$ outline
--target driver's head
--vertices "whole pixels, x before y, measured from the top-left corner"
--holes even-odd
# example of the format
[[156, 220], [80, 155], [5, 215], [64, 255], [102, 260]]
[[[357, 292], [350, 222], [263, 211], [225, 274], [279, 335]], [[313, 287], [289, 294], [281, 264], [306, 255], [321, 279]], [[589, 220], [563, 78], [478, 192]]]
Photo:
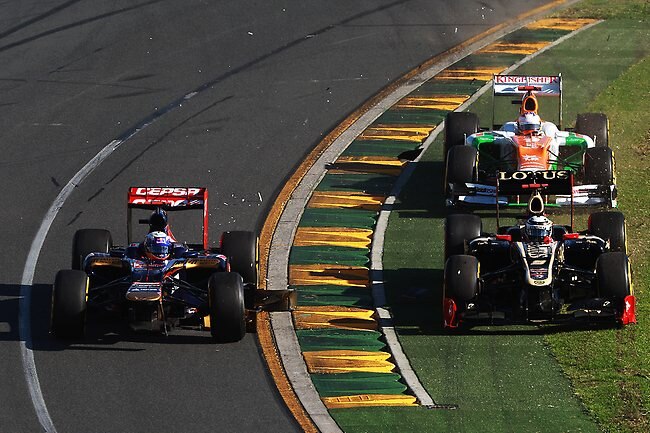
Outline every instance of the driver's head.
[[541, 130], [541, 121], [540, 116], [533, 112], [525, 112], [520, 115], [517, 121], [517, 125], [519, 133], [526, 135], [537, 133]]
[[154, 260], [165, 260], [169, 258], [172, 248], [172, 242], [168, 235], [160, 231], [155, 231], [146, 235], [144, 242], [144, 250], [147, 257]]
[[527, 241], [532, 242], [543, 242], [552, 235], [553, 223], [547, 217], [539, 215], [530, 217], [526, 222], [524, 228]]

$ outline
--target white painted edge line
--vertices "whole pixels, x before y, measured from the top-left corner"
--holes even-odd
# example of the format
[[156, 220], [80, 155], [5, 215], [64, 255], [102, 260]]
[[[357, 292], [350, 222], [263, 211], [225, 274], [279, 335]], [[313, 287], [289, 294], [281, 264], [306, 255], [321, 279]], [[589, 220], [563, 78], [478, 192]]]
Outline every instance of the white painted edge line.
[[[504, 36], [550, 13], [546, 11], [504, 29], [470, 45], [466, 49], [444, 58], [437, 64], [419, 74], [368, 111], [338, 137], [311, 167], [292, 194], [283, 211], [271, 241], [267, 274], [267, 289], [272, 290], [283, 290], [288, 286], [288, 266], [290, 249], [302, 214], [311, 195], [326, 172], [327, 164], [333, 163], [352, 141], [381, 115], [396, 103], [436, 75], [459, 60]], [[300, 350], [290, 312], [271, 314], [271, 326], [287, 377], [303, 406], [320, 431], [324, 433], [343, 433], [340, 428], [329, 414], [312, 383]], [[382, 327], [381, 328], [400, 372], [420, 403], [426, 406], [435, 404], [418, 379], [402, 349], [393, 327]], [[385, 304], [382, 279], [375, 280], [375, 272], [382, 271], [383, 239], [390, 210], [381, 210], [373, 237], [371, 252], [371, 276], [373, 297], [377, 307]], [[407, 164], [383, 207], [390, 207], [401, 189], [413, 172], [415, 164]], [[512, 70], [574, 34], [576, 31], [559, 39], [554, 43], [519, 62], [506, 71]], [[423, 150], [413, 162], [416, 163], [441, 131], [442, 122], [423, 144]], [[471, 98], [458, 108], [464, 108], [479, 97], [478, 92], [484, 93], [490, 87], [487, 83]], [[384, 211], [381, 233], [379, 225]], [[377, 309], [380, 317], [385, 314]], [[391, 335], [387, 336], [386, 328]]]
[[[435, 128], [430, 136], [425, 141], [422, 146], [422, 150], [416, 159], [407, 165], [400, 175], [380, 211], [373, 237], [371, 253], [371, 260], [373, 296], [378, 314], [382, 319], [391, 320], [390, 312], [382, 307], [385, 303], [386, 296], [384, 291], [383, 270], [383, 248], [385, 237], [385, 233], [392, 208], [397, 198], [415, 170], [417, 164], [433, 142], [442, 131], [444, 126], [444, 120]], [[404, 354], [393, 326], [383, 328], [392, 353], [403, 377], [416, 396], [420, 404], [427, 406], [435, 406], [435, 402], [421, 384]], [[583, 31], [603, 21], [599, 21], [581, 28], [562, 37], [540, 50], [528, 56], [506, 69], [503, 73], [507, 74], [546, 51]], [[492, 87], [489, 81], [471, 96], [468, 100], [458, 107], [456, 111], [462, 111], [474, 102], [482, 95]], [[405, 360], [400, 361], [404, 356]]]

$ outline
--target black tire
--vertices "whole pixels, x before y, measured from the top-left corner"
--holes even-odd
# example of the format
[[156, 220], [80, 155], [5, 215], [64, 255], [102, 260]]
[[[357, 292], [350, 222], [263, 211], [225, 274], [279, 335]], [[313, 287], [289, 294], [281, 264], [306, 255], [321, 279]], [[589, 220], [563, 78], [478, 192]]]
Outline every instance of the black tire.
[[595, 147], [609, 147], [609, 122], [607, 116], [603, 113], [582, 113], [577, 115], [575, 130], [576, 132], [590, 137], [595, 140]]
[[85, 331], [85, 327], [87, 304], [87, 296], [88, 278], [85, 272], [77, 270], [61, 270], [56, 275], [52, 296], [51, 325], [51, 332], [58, 338], [70, 339], [83, 337]]
[[480, 236], [482, 231], [482, 222], [479, 216], [471, 214], [453, 214], [447, 216], [445, 220], [444, 235], [444, 255], [445, 261], [453, 255], [465, 254], [465, 242]]
[[229, 231], [223, 233], [221, 241], [221, 253], [228, 257], [231, 268], [231, 272], [236, 272], [240, 274], [246, 284], [257, 284], [258, 271], [257, 267], [258, 263], [258, 239], [254, 232], [247, 231]]
[[452, 298], [459, 306], [466, 303], [475, 297], [478, 293], [479, 288], [478, 281], [479, 263], [476, 257], [468, 255], [452, 255], [447, 260], [445, 264], [444, 275], [443, 294], [443, 298]]
[[478, 154], [476, 149], [470, 146], [454, 146], [449, 152], [445, 169], [445, 190], [451, 184], [462, 184], [476, 181], [477, 175], [477, 164]]
[[596, 263], [596, 271], [598, 292], [598, 296], [602, 298], [612, 298], [622, 300], [631, 293], [631, 280], [629, 260], [626, 254], [622, 252], [608, 252], [600, 255]]
[[588, 229], [590, 233], [605, 240], [609, 240], [610, 246], [609, 251], [626, 253], [627, 248], [626, 239], [626, 227], [624, 213], [617, 211], [596, 212], [590, 215]]
[[446, 115], [444, 126], [445, 124], [445, 136], [443, 154], [445, 158], [452, 147], [464, 145], [466, 136], [479, 132], [480, 128], [478, 116], [474, 113], [468, 112], [451, 112]]
[[584, 173], [583, 184], [612, 185], [614, 181], [614, 159], [612, 150], [610, 148], [602, 147], [594, 147], [586, 150], [584, 160]]
[[244, 296], [244, 290], [241, 278], [239, 274], [234, 272], [219, 272], [212, 275], [208, 281], [209, 301], [210, 329], [212, 337], [219, 342], [237, 342], [244, 338], [246, 331]]
[[82, 229], [76, 231], [73, 239], [72, 260], [71, 266], [73, 270], [82, 270], [83, 266], [83, 261], [88, 254], [96, 252], [104, 253], [108, 253], [113, 245], [111, 234], [108, 230], [98, 229]]

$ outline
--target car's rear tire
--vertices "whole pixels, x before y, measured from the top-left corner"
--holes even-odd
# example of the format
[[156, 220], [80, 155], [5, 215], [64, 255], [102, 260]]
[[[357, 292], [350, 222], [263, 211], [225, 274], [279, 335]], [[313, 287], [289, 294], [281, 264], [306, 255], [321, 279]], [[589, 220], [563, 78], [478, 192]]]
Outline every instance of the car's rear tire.
[[467, 303], [477, 295], [479, 290], [478, 280], [479, 282], [479, 263], [476, 257], [469, 255], [452, 255], [446, 260], [444, 271], [443, 298], [450, 298], [460, 305]]
[[609, 240], [610, 246], [609, 251], [626, 253], [627, 249], [626, 236], [626, 227], [624, 213], [617, 211], [605, 211], [601, 212], [595, 212], [589, 216], [588, 231], [592, 234], [605, 240]]
[[446, 115], [444, 126], [445, 124], [444, 155], [445, 159], [451, 147], [464, 145], [466, 137], [475, 133], [479, 132], [480, 128], [478, 116], [474, 113], [468, 112], [451, 112]]
[[607, 116], [603, 113], [582, 113], [577, 115], [575, 129], [577, 133], [589, 136], [593, 139], [595, 138], [595, 147], [609, 147], [609, 122]]
[[614, 170], [615, 170], [613, 153], [611, 149], [606, 147], [595, 147], [586, 150], [584, 160], [584, 173], [583, 184], [611, 185], [614, 181]]
[[460, 255], [465, 254], [465, 242], [471, 240], [480, 236], [482, 231], [482, 223], [481, 219], [478, 215], [468, 214], [453, 214], [447, 216], [445, 220], [444, 233], [444, 255], [445, 261], [453, 255]]
[[73, 239], [72, 260], [71, 266], [73, 270], [83, 270], [83, 261], [88, 254], [96, 252], [103, 253], [108, 253], [113, 245], [111, 234], [108, 230], [100, 229], [81, 229], [76, 231]]
[[208, 281], [209, 303], [210, 329], [212, 337], [218, 342], [234, 342], [239, 341], [244, 338], [246, 331], [244, 295], [244, 290], [241, 277], [238, 273], [232, 272], [219, 272], [213, 274]]
[[85, 327], [87, 304], [87, 300], [88, 278], [85, 272], [77, 270], [62, 270], [57, 273], [53, 287], [52, 298], [51, 323], [51, 332], [58, 338], [70, 339], [83, 337], [85, 331]]
[[598, 292], [598, 296], [602, 298], [610, 298], [622, 300], [627, 296], [631, 294], [631, 280], [629, 260], [626, 254], [622, 252], [608, 252], [600, 255], [597, 260], [596, 265], [596, 271]]
[[445, 173], [445, 190], [452, 184], [462, 184], [476, 181], [477, 177], [477, 166], [478, 154], [476, 149], [470, 146], [455, 146], [450, 151], [446, 162]]
[[258, 274], [258, 239], [255, 233], [248, 231], [228, 231], [223, 233], [221, 241], [221, 253], [228, 257], [231, 268], [231, 272], [236, 272], [240, 274], [245, 284], [257, 284]]

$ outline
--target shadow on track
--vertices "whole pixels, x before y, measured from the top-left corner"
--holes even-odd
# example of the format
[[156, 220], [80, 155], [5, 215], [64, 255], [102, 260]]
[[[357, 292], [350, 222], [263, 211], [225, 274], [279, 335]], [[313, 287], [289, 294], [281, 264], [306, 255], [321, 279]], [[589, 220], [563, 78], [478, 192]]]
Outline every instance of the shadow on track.
[[[215, 345], [209, 332], [179, 329], [172, 330], [169, 335], [153, 332], [135, 332], [129, 329], [125, 320], [115, 317], [102, 317], [98, 315], [89, 314], [87, 318], [85, 338], [75, 340], [59, 340], [52, 336], [49, 331], [51, 305], [52, 285], [42, 284], [32, 286], [30, 311], [31, 315], [31, 340], [27, 347], [33, 351], [59, 351], [63, 350], [136, 352], [148, 350], [146, 345], [156, 344], [161, 345], [201, 345], [206, 344]], [[21, 285], [0, 285], [0, 341], [20, 341], [19, 328], [20, 324], [19, 309]], [[134, 343], [144, 345], [140, 347], [116, 347], [123, 343]]]

